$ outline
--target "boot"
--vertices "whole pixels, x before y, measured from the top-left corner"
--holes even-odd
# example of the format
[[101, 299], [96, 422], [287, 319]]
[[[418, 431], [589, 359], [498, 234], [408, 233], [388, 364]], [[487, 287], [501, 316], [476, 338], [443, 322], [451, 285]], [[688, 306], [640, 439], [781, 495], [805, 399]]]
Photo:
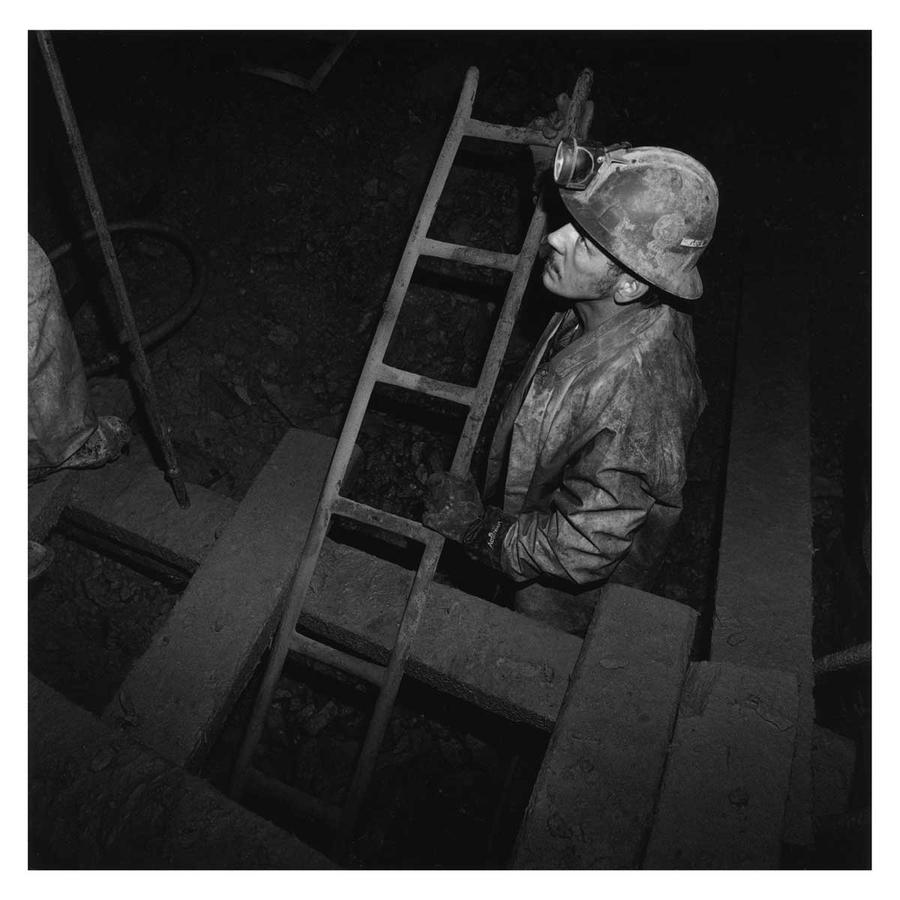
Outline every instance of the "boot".
[[59, 465], [51, 467], [43, 467], [29, 470], [29, 484], [41, 480], [62, 469], [97, 468], [117, 459], [130, 439], [131, 432], [128, 426], [116, 416], [100, 416], [95, 430], [76, 451]]

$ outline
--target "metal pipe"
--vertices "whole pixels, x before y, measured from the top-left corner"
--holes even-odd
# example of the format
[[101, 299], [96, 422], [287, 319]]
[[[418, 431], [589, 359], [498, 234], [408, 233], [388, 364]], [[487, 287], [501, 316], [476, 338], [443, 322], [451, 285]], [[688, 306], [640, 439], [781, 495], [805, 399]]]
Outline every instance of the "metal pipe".
[[182, 508], [189, 507], [189, 499], [168, 429], [161, 415], [151, 375], [116, 256], [102, 206], [56, 53], [49, 32], [37, 31], [36, 37], [45, 62], [55, 98], [58, 104], [80, 179], [118, 303], [119, 311], [127, 333], [129, 346], [133, 357], [135, 377], [144, 400], [147, 414], [161, 447], [167, 468], [166, 475], [171, 484], [177, 501]]
[[871, 642], [867, 642], [815, 659], [813, 667], [815, 677], [828, 673], [856, 668], [871, 664]]

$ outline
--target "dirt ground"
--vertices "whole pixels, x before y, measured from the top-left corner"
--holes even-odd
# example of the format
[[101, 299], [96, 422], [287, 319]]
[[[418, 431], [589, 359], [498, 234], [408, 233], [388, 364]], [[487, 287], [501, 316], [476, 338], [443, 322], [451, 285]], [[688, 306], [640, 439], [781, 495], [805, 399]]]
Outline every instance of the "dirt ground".
[[[859, 34], [359, 34], [314, 94], [241, 71], [253, 63], [310, 74], [329, 48], [326, 39], [298, 33], [219, 32], [186, 34], [58, 33], [55, 43], [109, 220], [140, 219], [172, 225], [188, 235], [209, 269], [203, 301], [187, 324], [148, 354], [155, 383], [187, 479], [239, 500], [289, 426], [338, 434], [384, 299], [469, 65], [480, 69], [476, 117], [520, 126], [548, 111], [586, 65], [595, 70], [594, 137], [676, 147], [696, 156], [712, 170], [722, 195], [717, 235], [701, 266], [707, 292], [693, 310], [697, 353], [709, 401], [691, 449], [684, 515], [655, 590], [711, 616], [742, 273], [746, 267], [808, 273], [810, 295], [816, 656], [871, 638], [871, 606], [861, 538], [869, 480], [870, 252], [869, 48]], [[410, 685], [392, 724], [357, 853], [360, 866], [477, 867], [502, 861], [543, 745], [541, 736], [522, 733]], [[29, 648], [31, 671], [88, 709], [100, 710], [179, 593], [59, 534], [50, 537], [58, 563], [30, 593]], [[281, 681], [261, 748], [267, 770], [318, 794], [339, 796], [364, 726], [365, 699], [356, 688], [297, 666]], [[387, 361], [443, 378], [474, 382], [505, 284], [503, 278], [433, 263], [421, 263]], [[365, 459], [353, 496], [394, 513], [419, 516], [423, 480], [452, 456], [459, 420], [437, 404], [410, 404], [390, 391], [378, 391], [359, 438]], [[532, 169], [527, 151], [476, 141], [464, 146], [430, 231], [432, 237], [509, 252], [517, 250], [530, 214]], [[73, 237], [89, 220], [39, 55], [32, 42], [29, 78], [29, 231], [48, 250]], [[182, 253], [152, 238], [123, 238], [117, 245], [140, 326], [157, 323], [187, 298], [191, 277]], [[863, 751], [855, 803], [867, 805], [870, 689], [867, 673], [830, 679], [816, 696], [819, 722], [854, 739]], [[60, 272], [86, 360], [110, 349], [90, 265]], [[550, 310], [541, 290], [531, 290], [502, 369], [492, 415]], [[209, 778], [224, 779], [254, 686], [250, 684], [208, 765]], [[860, 850], [853, 846], [844, 864], [859, 864]]]

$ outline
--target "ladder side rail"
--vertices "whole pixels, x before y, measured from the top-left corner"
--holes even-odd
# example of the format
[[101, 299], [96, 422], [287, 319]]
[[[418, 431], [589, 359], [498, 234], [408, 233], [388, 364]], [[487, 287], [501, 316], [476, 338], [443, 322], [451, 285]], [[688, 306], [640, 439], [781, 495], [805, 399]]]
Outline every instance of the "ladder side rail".
[[267, 667], [236, 762], [229, 793], [235, 799], [240, 799], [252, 755], [259, 740], [268, 707], [287, 654], [305, 596], [312, 579], [330, 521], [331, 507], [340, 490], [375, 382], [375, 375], [388, 345], [419, 255], [419, 248], [427, 233], [454, 159], [465, 132], [465, 125], [471, 113], [478, 79], [478, 68], [470, 67], [467, 72], [457, 108], [424, 195], [390, 290], [331, 462], [305, 543], [287, 593], [287, 601]]
[[462, 431], [451, 466], [451, 473], [460, 476], [467, 474], [481, 428], [499, 372], [541, 242], [545, 233], [547, 216], [540, 198], [537, 203], [519, 255], [519, 263], [510, 280], [505, 297], [474, 393], [468, 417]]
[[586, 68], [580, 73], [573, 91], [561, 132], [548, 137], [541, 129], [496, 124], [470, 117], [466, 126], [467, 136], [503, 142], [552, 148], [556, 147], [560, 139], [575, 136], [581, 139], [585, 138], [593, 116], [593, 112], [582, 122], [582, 112], [588, 99], [593, 83], [593, 70]]
[[[510, 280], [505, 298], [474, 394], [469, 414], [458, 444], [451, 467], [451, 473], [461, 476], [467, 473], [484, 418], [508, 344], [539, 247], [545, 233], [547, 217], [541, 196], [539, 196], [519, 256], [518, 263]], [[573, 91], [560, 134], [554, 141], [573, 135], [583, 138], [593, 113], [585, 120], [582, 115], [592, 87], [593, 71], [585, 68], [579, 75]], [[546, 144], [542, 133], [533, 129], [519, 129], [534, 139], [540, 134]], [[469, 119], [469, 127], [476, 120]]]

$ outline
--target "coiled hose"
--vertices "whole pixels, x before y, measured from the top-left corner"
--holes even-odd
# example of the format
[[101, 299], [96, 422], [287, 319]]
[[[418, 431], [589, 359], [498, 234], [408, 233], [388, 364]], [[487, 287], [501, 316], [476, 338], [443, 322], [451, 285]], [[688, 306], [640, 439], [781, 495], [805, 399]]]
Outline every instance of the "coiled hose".
[[[186, 300], [167, 318], [140, 334], [141, 345], [147, 350], [169, 336], [188, 320], [199, 306], [206, 288], [207, 268], [202, 258], [185, 234], [173, 227], [150, 221], [136, 219], [110, 223], [108, 227], [111, 234], [133, 232], [154, 236], [177, 247], [184, 255], [190, 266], [192, 283], [190, 292]], [[99, 360], [85, 365], [85, 373], [89, 378], [110, 371], [121, 363], [121, 355], [117, 352], [111, 352]], [[64, 243], [55, 248], [48, 254], [50, 261], [54, 263], [69, 253], [76, 246], [96, 238], [98, 234], [94, 228], [83, 233], [74, 241]], [[120, 339], [124, 344], [127, 338], [120, 334]]]

